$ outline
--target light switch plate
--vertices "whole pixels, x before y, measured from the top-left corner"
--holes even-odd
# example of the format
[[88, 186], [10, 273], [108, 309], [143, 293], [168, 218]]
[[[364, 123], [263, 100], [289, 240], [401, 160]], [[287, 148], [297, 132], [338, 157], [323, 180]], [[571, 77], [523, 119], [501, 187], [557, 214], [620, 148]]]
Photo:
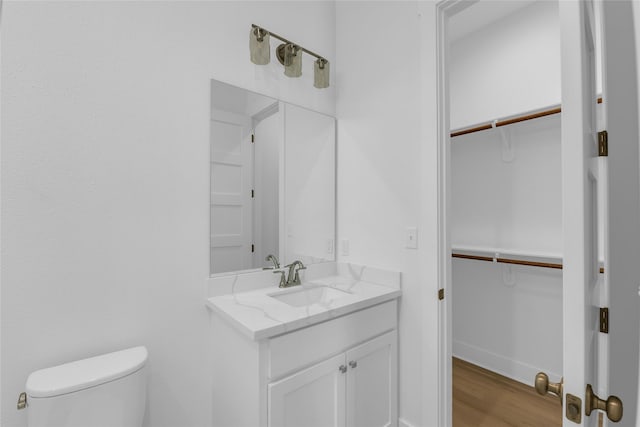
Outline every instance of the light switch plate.
[[418, 236], [417, 227], [407, 227], [406, 230], [406, 248], [411, 249], [417, 249], [417, 240]]

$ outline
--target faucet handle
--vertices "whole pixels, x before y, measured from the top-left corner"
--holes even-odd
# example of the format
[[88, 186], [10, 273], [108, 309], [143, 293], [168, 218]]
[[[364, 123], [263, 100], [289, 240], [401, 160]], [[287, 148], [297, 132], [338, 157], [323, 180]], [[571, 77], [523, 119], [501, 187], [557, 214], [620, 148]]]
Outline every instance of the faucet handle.
[[273, 271], [273, 274], [281, 274], [279, 285], [280, 288], [285, 288], [287, 283], [285, 275], [286, 274], [285, 271], [281, 270], [280, 270]]
[[295, 284], [301, 284], [301, 281], [299, 275], [299, 271], [302, 270], [306, 269], [306, 267], [301, 263], [297, 264], [299, 265], [297, 269], [295, 270], [294, 281]]

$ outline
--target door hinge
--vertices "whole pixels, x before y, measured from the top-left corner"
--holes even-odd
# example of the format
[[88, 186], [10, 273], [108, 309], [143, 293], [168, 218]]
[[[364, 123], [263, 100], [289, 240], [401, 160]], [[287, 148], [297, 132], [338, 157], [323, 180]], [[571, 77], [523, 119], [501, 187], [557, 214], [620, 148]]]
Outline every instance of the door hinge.
[[598, 155], [601, 156], [608, 156], [608, 133], [605, 129], [605, 131], [602, 131], [598, 132]]
[[255, 246], [253, 243], [251, 246], [251, 252], [254, 253], [255, 251]]
[[251, 142], [254, 143], [255, 141], [255, 134], [251, 134]]
[[442, 288], [438, 290], [438, 298], [439, 300], [443, 300], [445, 296], [445, 292], [444, 288]]
[[255, 196], [255, 190], [252, 189], [251, 192], [251, 198], [254, 198]]
[[600, 331], [602, 333], [607, 333], [608, 335], [609, 329], [609, 309], [605, 307], [601, 308], [600, 309], [599, 319]]

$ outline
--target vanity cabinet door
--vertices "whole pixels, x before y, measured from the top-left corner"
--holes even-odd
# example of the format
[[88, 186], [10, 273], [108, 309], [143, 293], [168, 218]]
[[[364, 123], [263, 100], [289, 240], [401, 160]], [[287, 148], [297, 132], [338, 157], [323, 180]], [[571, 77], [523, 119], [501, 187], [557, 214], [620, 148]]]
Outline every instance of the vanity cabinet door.
[[347, 380], [347, 427], [370, 427], [397, 426], [398, 419], [397, 412], [397, 331], [392, 331], [352, 349], [346, 353], [348, 369]]
[[294, 374], [279, 381], [269, 384], [268, 389], [268, 418], [270, 427], [345, 427], [345, 411], [346, 365], [345, 354], [343, 353]]

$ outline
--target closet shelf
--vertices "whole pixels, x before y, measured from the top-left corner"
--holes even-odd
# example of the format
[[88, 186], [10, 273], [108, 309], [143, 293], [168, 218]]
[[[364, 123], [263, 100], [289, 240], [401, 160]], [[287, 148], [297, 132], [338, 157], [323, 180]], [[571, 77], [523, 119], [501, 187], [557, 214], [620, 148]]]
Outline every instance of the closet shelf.
[[[522, 122], [560, 113], [561, 111], [561, 105], [558, 104], [550, 107], [532, 111], [519, 115], [512, 116], [490, 122], [479, 124], [464, 128], [458, 129], [451, 131], [450, 136], [451, 138], [477, 132], [491, 129], [495, 127], [500, 127]], [[597, 97], [597, 103], [602, 104], [602, 97]]]
[[[498, 248], [459, 246], [452, 246], [452, 257], [455, 258], [509, 264], [555, 269], [562, 269], [562, 255], [555, 253], [550, 253]], [[599, 261], [600, 273], [604, 273], [603, 261]]]

